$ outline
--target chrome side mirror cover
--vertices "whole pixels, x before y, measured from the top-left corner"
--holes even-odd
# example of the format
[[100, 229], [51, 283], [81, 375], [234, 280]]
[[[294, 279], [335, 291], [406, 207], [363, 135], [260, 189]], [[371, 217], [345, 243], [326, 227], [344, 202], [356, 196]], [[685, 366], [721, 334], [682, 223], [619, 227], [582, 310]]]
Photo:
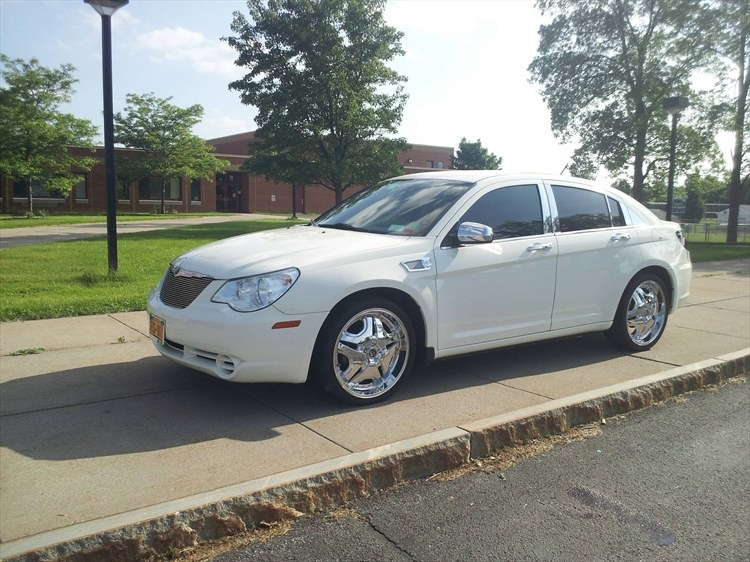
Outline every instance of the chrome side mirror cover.
[[457, 237], [460, 244], [482, 244], [492, 242], [494, 238], [493, 229], [486, 225], [480, 223], [470, 222], [464, 222], [458, 225]]

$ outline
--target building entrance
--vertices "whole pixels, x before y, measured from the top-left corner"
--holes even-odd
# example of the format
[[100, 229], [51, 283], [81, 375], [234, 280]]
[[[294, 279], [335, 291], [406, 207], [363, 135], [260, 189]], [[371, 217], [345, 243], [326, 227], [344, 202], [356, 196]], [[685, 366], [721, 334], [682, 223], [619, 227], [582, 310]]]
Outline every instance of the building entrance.
[[216, 176], [216, 212], [236, 213], [241, 212], [240, 206], [241, 192], [238, 184], [234, 181], [232, 177], [225, 174], [221, 174]]

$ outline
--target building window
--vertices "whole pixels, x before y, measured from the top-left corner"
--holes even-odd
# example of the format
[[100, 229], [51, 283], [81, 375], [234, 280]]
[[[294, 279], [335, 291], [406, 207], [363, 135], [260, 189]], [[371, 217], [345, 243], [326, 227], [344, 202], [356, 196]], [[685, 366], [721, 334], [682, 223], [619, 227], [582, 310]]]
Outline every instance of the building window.
[[443, 169], [444, 166], [442, 161], [427, 160], [426, 163], [426, 167], [428, 168], [439, 169]]
[[190, 200], [194, 202], [201, 202], [201, 183], [200, 179], [192, 179], [190, 186]]
[[[41, 180], [33, 179], [31, 183], [32, 187], [32, 197], [64, 199], [64, 197], [58, 193], [54, 193], [52, 192], [44, 186]], [[28, 179], [21, 179], [19, 180], [15, 180], [13, 184], [13, 195], [20, 198], [27, 197], [28, 193], [27, 189], [28, 185]]]
[[130, 184], [126, 181], [122, 179], [117, 179], [116, 183], [117, 195], [118, 200], [130, 201]]
[[77, 180], [74, 190], [75, 196], [75, 200], [88, 200], [87, 189], [86, 174], [76, 174]]
[[[150, 176], [139, 181], [139, 200], [161, 200], [162, 194], [162, 177]], [[166, 200], [182, 200], [181, 191], [180, 178], [169, 178], [164, 189], [164, 196]]]

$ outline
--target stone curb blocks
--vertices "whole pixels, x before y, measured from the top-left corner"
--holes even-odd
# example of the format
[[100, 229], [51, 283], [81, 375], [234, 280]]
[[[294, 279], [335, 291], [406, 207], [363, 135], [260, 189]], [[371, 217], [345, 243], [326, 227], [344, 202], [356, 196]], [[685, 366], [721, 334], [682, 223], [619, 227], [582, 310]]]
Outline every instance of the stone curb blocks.
[[594, 422], [650, 406], [678, 395], [722, 382], [730, 378], [750, 372], [750, 348], [742, 351], [591, 392], [553, 401], [534, 407], [343, 457], [166, 504], [38, 535], [3, 545], [0, 551], [5, 562], [41, 562], [55, 560], [70, 562], [133, 561], [173, 552], [209, 540], [240, 533], [264, 523], [272, 523], [331, 508], [404, 482], [417, 480], [468, 463], [470, 459], [488, 456], [497, 449], [562, 432], [577, 425]]

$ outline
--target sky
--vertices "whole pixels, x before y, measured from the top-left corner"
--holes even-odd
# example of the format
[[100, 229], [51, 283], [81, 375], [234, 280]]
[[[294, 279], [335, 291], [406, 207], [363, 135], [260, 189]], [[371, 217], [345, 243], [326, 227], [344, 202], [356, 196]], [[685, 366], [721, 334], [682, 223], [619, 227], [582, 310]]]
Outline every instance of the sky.
[[[409, 95], [399, 132], [409, 143], [457, 147], [462, 137], [472, 141], [480, 139], [483, 146], [503, 159], [503, 170], [560, 173], [568, 162], [574, 146], [561, 146], [551, 134], [549, 112], [535, 85], [530, 83], [527, 68], [535, 54], [542, 17], [531, 0], [388, 0], [385, 16], [388, 23], [404, 33], [402, 45], [406, 54], [393, 62], [391, 66], [409, 79], [404, 88]], [[193, 131], [207, 139], [255, 130], [255, 108], [241, 104], [238, 92], [228, 90], [228, 84], [245, 73], [234, 64], [237, 53], [219, 38], [230, 36], [233, 11], [248, 13], [245, 0], [132, 0], [112, 17], [113, 111], [123, 111], [127, 93], [152, 93], [183, 108], [197, 103], [204, 107], [204, 119]], [[102, 127], [101, 17], [81, 0], [0, 0], [0, 52], [12, 58], [36, 58], [47, 68], [69, 63], [76, 67], [78, 81], [72, 102], [61, 109]]]

